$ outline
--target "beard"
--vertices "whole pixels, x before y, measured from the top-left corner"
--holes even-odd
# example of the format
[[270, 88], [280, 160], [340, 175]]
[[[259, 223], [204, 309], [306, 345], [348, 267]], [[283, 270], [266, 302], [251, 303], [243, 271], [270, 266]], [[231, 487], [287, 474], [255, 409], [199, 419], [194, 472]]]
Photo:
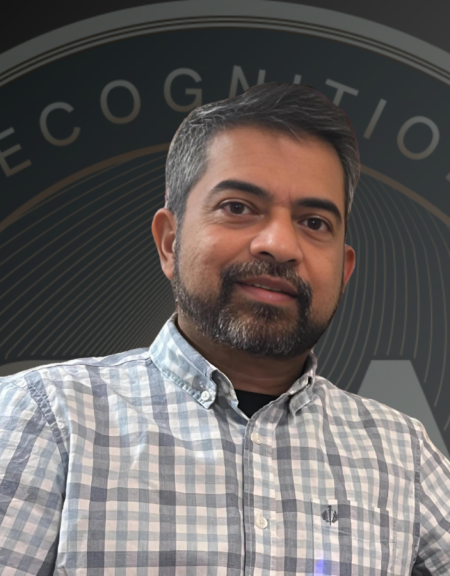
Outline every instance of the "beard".
[[[206, 296], [189, 292], [181, 277], [180, 270], [180, 248], [176, 242], [174, 257], [174, 274], [172, 285], [178, 314], [187, 318], [199, 332], [215, 343], [229, 346], [257, 357], [283, 360], [296, 357], [312, 349], [329, 325], [335, 314], [343, 294], [343, 279], [333, 309], [324, 320], [314, 320], [311, 315], [312, 290], [309, 284], [295, 274], [291, 267], [266, 260], [242, 263], [234, 263], [221, 271], [219, 294]], [[236, 282], [241, 282], [249, 278], [263, 275], [285, 280], [291, 283], [297, 292], [296, 301], [296, 314], [292, 314], [292, 308], [252, 300], [248, 298], [233, 298]]]

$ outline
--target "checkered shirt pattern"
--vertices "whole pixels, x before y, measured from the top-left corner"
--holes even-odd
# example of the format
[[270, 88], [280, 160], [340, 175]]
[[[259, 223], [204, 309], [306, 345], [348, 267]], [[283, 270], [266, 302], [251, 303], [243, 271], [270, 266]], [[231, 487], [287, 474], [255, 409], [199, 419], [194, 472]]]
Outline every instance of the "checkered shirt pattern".
[[151, 347], [102, 358], [90, 358], [45, 366], [0, 379], [0, 573], [9, 575], [214, 576], [280, 576], [284, 575], [399, 576], [450, 575], [450, 464], [432, 444], [419, 422], [376, 402], [343, 391], [315, 374], [316, 360], [311, 354], [302, 375], [285, 393], [248, 418], [240, 411], [231, 381], [193, 349], [177, 330], [175, 314], [164, 326]]

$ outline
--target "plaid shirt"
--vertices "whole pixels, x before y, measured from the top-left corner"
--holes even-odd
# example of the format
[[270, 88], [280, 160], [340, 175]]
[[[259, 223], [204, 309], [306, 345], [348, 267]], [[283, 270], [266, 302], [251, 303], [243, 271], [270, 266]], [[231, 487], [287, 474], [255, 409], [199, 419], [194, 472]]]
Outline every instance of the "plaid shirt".
[[42, 367], [2, 379], [0, 390], [0, 573], [9, 574], [204, 576], [358, 575], [450, 575], [450, 464], [431, 443], [420, 423], [383, 405], [343, 391], [315, 374], [316, 360], [311, 354], [303, 374], [287, 392], [248, 418], [240, 411], [231, 382], [186, 342], [177, 329], [172, 316], [149, 349], [140, 349], [104, 358], [90, 358]]

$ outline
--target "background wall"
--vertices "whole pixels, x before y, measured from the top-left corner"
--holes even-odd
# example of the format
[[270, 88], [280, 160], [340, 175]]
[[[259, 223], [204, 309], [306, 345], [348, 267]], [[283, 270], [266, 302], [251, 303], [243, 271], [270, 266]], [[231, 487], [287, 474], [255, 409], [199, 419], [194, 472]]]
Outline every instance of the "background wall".
[[377, 399], [423, 421], [433, 441], [447, 456], [450, 445], [450, 403], [448, 349], [450, 266], [450, 119], [448, 111], [450, 88], [450, 40], [446, 29], [450, 8], [446, 2], [363, 2], [323, 0], [311, 3], [252, 0], [190, 0], [160, 3], [119, 1], [107, 2], [78, 2], [69, 10], [58, 3], [15, 2], [1, 21], [0, 52], [0, 372], [5, 375], [38, 364], [84, 356], [98, 356], [149, 344], [174, 308], [170, 285], [161, 272], [149, 229], [153, 213], [163, 204], [165, 154], [176, 128], [194, 106], [242, 92], [247, 86], [265, 81], [302, 82], [316, 87], [346, 111], [353, 123], [360, 145], [363, 173], [354, 204], [348, 240], [358, 252], [357, 269], [330, 329], [317, 345], [320, 373], [344, 389]]

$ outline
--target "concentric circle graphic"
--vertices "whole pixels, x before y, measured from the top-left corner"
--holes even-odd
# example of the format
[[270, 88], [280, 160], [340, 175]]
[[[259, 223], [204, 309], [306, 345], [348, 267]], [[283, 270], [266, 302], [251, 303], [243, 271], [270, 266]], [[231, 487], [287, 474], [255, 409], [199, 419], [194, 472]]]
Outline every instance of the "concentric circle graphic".
[[93, 18], [46, 34], [0, 56], [0, 93], [5, 114], [0, 120], [0, 186], [3, 210], [0, 219], [0, 372], [10, 373], [40, 362], [103, 355], [149, 345], [174, 308], [171, 286], [162, 272], [151, 234], [152, 215], [164, 204], [164, 161], [171, 138], [188, 111], [197, 105], [231, 96], [254, 84], [269, 81], [305, 83], [316, 87], [349, 114], [360, 145], [363, 171], [352, 210], [347, 240], [357, 252], [357, 267], [332, 324], [315, 348], [321, 374], [345, 390], [373, 397], [422, 420], [436, 444], [445, 454], [450, 443], [449, 333], [450, 251], [450, 185], [448, 100], [450, 87], [450, 55], [405, 34], [361, 19], [326, 10], [274, 1], [223, 2], [197, 0], [139, 7]]
[[[114, 350], [137, 347], [151, 341], [172, 311], [173, 305], [151, 235], [151, 217], [164, 203], [164, 183], [165, 153], [139, 151], [83, 171], [69, 178], [71, 183], [60, 188], [54, 186], [51, 195], [41, 194], [43, 199], [8, 227], [9, 240], [1, 245], [2, 253], [9, 255], [0, 262], [1, 308], [2, 319], [0, 347], [6, 347], [5, 360], [25, 358], [69, 358], [88, 355], [95, 347], [97, 355], [104, 355]], [[151, 148], [167, 150], [167, 144]]]

